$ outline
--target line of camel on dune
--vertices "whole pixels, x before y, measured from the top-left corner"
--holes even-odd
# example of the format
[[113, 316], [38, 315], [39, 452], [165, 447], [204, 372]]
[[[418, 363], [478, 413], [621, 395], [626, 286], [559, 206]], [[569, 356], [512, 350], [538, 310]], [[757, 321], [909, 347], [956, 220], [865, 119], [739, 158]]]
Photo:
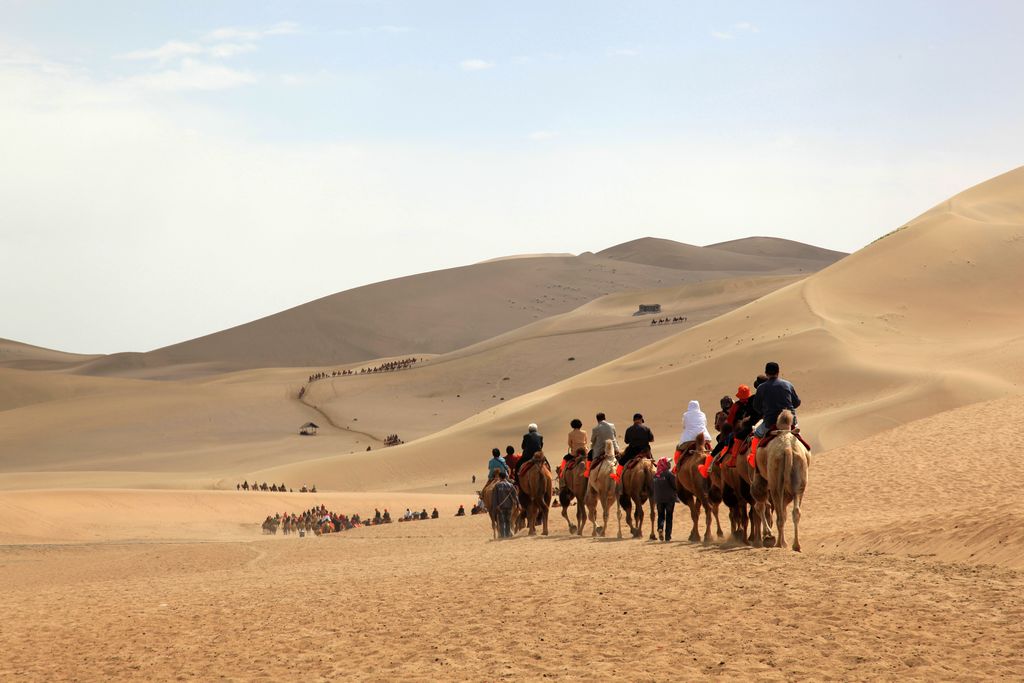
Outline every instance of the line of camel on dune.
[[[294, 490], [288, 488], [283, 484], [271, 484], [269, 485], [265, 482], [258, 484], [254, 482], [250, 485], [247, 480], [239, 484], [236, 484], [236, 491], [255, 491], [278, 492], [285, 492], [294, 493]], [[316, 493], [317, 491], [315, 484], [311, 488], [304, 485], [299, 490], [300, 493]]]
[[[533, 536], [538, 525], [548, 535], [548, 517], [555, 491], [570, 533], [582, 536], [588, 520], [592, 526], [592, 536], [606, 536], [611, 508], [617, 509], [618, 537], [622, 539], [622, 510], [633, 538], [643, 537], [644, 506], [649, 504], [650, 524], [649, 540], [671, 541], [673, 507], [679, 499], [690, 509], [692, 525], [689, 541], [700, 542], [700, 512], [705, 514], [704, 544], [710, 543], [712, 520], [719, 538], [724, 537], [718, 514], [722, 502], [728, 507], [731, 541], [757, 547], [787, 547], [785, 524], [788, 508], [792, 504], [793, 550], [800, 551], [799, 523], [810, 463], [810, 448], [797, 427], [795, 411], [801, 403], [791, 383], [779, 377], [778, 363], [770, 362], [754, 382], [755, 395], [745, 384], [738, 387], [736, 397], [724, 396], [713, 425], [718, 432], [713, 449], [706, 418], [697, 401], [691, 401], [683, 417], [683, 432], [671, 462], [665, 457], [655, 463], [650, 447], [655, 437], [638, 412], [624, 437], [628, 447], [620, 453], [614, 426], [599, 412], [587, 451], [581, 420], [572, 420], [568, 441], [569, 451], [554, 473], [543, 451], [543, 438], [532, 423], [524, 437], [522, 457], [510, 468], [497, 449], [492, 452], [487, 483], [479, 494], [491, 517], [493, 539], [508, 538], [526, 527]], [[569, 517], [568, 506], [576, 504], [576, 523]], [[599, 502], [603, 510], [600, 524], [597, 510]], [[778, 538], [773, 537], [773, 515]]]
[[361, 368], [357, 371], [353, 369], [336, 370], [326, 371], [319, 371], [308, 376], [307, 383], [312, 383], [319, 380], [347, 376], [382, 373], [406, 369], [411, 367], [423, 359], [412, 357], [397, 361], [390, 361], [374, 366]]

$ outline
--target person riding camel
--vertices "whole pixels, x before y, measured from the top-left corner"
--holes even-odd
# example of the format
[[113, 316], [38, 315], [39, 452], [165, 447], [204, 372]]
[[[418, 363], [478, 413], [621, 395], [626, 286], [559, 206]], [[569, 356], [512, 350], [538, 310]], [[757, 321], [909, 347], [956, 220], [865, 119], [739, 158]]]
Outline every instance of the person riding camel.
[[511, 445], [507, 445], [505, 452], [505, 461], [509, 467], [509, 472], [510, 476], [516, 471], [521, 458], [521, 456], [515, 453], [515, 448]]
[[654, 442], [653, 432], [645, 425], [643, 415], [637, 412], [633, 417], [633, 424], [626, 431], [624, 437], [628, 447], [618, 458], [618, 465], [615, 476], [616, 480], [620, 480], [623, 471], [632, 459], [650, 449], [650, 444]]
[[[695, 400], [689, 401], [687, 410], [682, 414], [682, 420], [683, 430], [681, 434], [679, 444], [684, 446], [695, 441], [698, 435], [703, 434], [705, 439], [705, 447], [710, 448], [711, 435], [707, 429], [707, 417], [700, 407], [699, 401]], [[677, 465], [681, 455], [685, 452], [686, 448], [677, 449], [675, 459]]]
[[574, 460], [580, 451], [587, 452], [587, 437], [585, 433], [582, 429], [583, 424], [581, 420], [577, 418], [570, 422], [571, 431], [568, 434], [567, 438], [568, 452], [563, 458], [560, 472], [564, 471], [568, 464]]
[[767, 380], [758, 387], [753, 400], [756, 408], [763, 418], [754, 431], [748, 460], [753, 468], [756, 458], [756, 454], [759, 443], [775, 426], [779, 415], [783, 410], [790, 410], [794, 417], [793, 427], [797, 427], [796, 409], [800, 406], [801, 402], [793, 386], [790, 382], [779, 377], [780, 369], [778, 362], [767, 362], [765, 368], [765, 373]]
[[714, 423], [714, 427], [717, 433], [716, 438], [716, 444], [712, 452], [712, 456], [715, 457], [726, 448], [728, 442], [732, 432], [732, 426], [728, 420], [734, 401], [733, 397], [727, 395], [720, 398], [720, 408], [722, 409], [715, 414]]
[[509, 467], [498, 448], [492, 448], [492, 457], [488, 463], [488, 482], [494, 478], [499, 472], [503, 472], [507, 475], [509, 472]]
[[543, 450], [543, 437], [538, 431], [537, 425], [531, 423], [528, 427], [528, 431], [523, 437], [521, 446], [522, 454], [518, 462], [515, 467], [516, 479], [518, 481], [520, 471], [525, 463], [531, 461], [536, 453]]
[[[606, 421], [606, 415], [602, 412], [598, 412], [595, 417], [597, 424], [592, 431], [590, 445], [591, 449], [587, 458], [587, 464], [584, 475], [588, 478], [593, 460], [600, 461], [605, 455], [604, 450], [606, 441], [611, 440], [615, 451], [618, 452], [617, 435], [614, 424]], [[616, 455], [613, 452], [609, 456]]]

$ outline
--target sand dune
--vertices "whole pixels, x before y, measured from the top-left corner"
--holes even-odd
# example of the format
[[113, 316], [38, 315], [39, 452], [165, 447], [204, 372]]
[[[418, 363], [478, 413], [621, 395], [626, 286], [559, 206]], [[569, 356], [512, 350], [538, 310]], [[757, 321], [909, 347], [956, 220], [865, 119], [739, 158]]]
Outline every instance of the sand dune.
[[670, 240], [646, 237], [628, 242], [600, 251], [598, 255], [614, 260], [660, 267], [696, 271], [775, 272], [814, 272], [842, 258], [845, 254], [785, 240], [775, 240], [771, 238], [752, 238], [703, 247], [674, 242]]
[[96, 358], [98, 356], [67, 353], [53, 350], [5, 339], [0, 339], [0, 367], [9, 367], [42, 370], [65, 367], [69, 365], [84, 363]]
[[166, 378], [222, 372], [249, 368], [340, 364], [406, 354], [440, 354], [468, 346], [551, 315], [566, 312], [605, 294], [737, 276], [754, 263], [754, 270], [785, 274], [813, 272], [836, 259], [824, 259], [812, 263], [770, 256], [754, 257], [710, 250], [713, 265], [702, 264], [700, 259], [665, 263], [663, 267], [651, 267], [653, 256], [672, 244], [690, 251], [702, 249], [659, 239], [629, 248], [634, 259], [616, 260], [588, 254], [577, 256], [531, 256], [493, 261], [390, 280], [342, 292], [240, 326], [149, 352], [113, 354], [81, 364], [77, 371], [90, 374]]
[[641, 410], [659, 438], [657, 453], [669, 454], [679, 432], [679, 415], [691, 397], [712, 408], [720, 396], [752, 381], [767, 359], [777, 360], [808, 400], [800, 412], [804, 428], [817, 448], [835, 448], [892, 427], [970, 403], [1021, 393], [1024, 382], [1024, 317], [1019, 315], [1018, 295], [1024, 287], [1024, 271], [1015, 266], [1024, 256], [1024, 170], [1018, 170], [962, 193], [859, 252], [806, 279], [769, 294], [759, 300], [604, 365], [505, 403], [419, 441], [381, 454], [352, 456], [296, 465], [297, 471], [348, 487], [394, 489], [437, 486], [479, 471], [491, 447], [520, 435], [528, 422], [538, 422], [558, 450], [567, 421], [603, 410], [624, 429], [632, 412]]

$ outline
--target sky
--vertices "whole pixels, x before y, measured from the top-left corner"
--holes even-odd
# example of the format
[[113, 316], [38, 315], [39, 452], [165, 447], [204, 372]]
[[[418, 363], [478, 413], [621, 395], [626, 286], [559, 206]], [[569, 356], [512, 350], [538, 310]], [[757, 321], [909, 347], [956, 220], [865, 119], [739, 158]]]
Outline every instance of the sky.
[[772, 235], [852, 252], [959, 191], [1024, 163], [1024, 3], [927, 1], [773, 2], [380, 0], [189, 2], [0, 0], [0, 337], [83, 354], [149, 350], [246, 322], [336, 292], [380, 280], [518, 253], [593, 251], [651, 235], [701, 245], [753, 235]]

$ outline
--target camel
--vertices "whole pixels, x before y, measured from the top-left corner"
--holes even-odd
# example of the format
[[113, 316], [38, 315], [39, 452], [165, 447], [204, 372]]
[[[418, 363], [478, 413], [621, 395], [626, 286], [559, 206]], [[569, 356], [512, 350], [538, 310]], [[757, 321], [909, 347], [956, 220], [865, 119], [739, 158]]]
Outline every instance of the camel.
[[[621, 508], [619, 504], [617, 489], [617, 483], [611, 478], [611, 474], [615, 472], [617, 464], [614, 455], [614, 442], [610, 439], [605, 442], [604, 452], [600, 460], [592, 461], [585, 500], [589, 516], [593, 523], [592, 536], [605, 536], [607, 529], [610, 510], [612, 505], [616, 506], [618, 525], [618, 538], [622, 539], [621, 520]], [[597, 526], [597, 505], [599, 500], [602, 504], [603, 512], [603, 526]]]
[[[584, 475], [586, 460], [586, 450], [578, 449], [575, 455], [574, 464], [571, 470], [566, 471], [567, 462], [564, 466], [559, 476], [559, 485], [558, 500], [562, 510], [562, 515], [568, 523], [570, 534], [582, 535], [587, 519], [585, 504], [588, 480]], [[573, 524], [568, 515], [568, 506], [574, 498], [577, 502], [576, 511], [576, 525]]]
[[[801, 514], [800, 508], [807, 483], [810, 458], [810, 453], [793, 431], [794, 415], [790, 410], [783, 410], [776, 421], [776, 429], [772, 431], [774, 438], [763, 448], [758, 449], [756, 459], [757, 475], [767, 481], [769, 497], [775, 509], [778, 538], [775, 545], [780, 548], [787, 547], [784, 531], [786, 508], [792, 501], [793, 507], [792, 515], [794, 528], [793, 550], [799, 552], [801, 548], [799, 540], [798, 527]], [[766, 506], [763, 502], [758, 504], [758, 512], [767, 527]]]
[[536, 535], [536, 525], [539, 520], [542, 525], [542, 535], [547, 536], [549, 532], [548, 527], [549, 512], [552, 496], [553, 481], [550, 466], [542, 451], [538, 451], [533, 457], [529, 464], [529, 469], [524, 472], [520, 472], [519, 480], [521, 505], [524, 510], [530, 536]]
[[726, 466], [731, 456], [726, 456], [721, 464], [716, 466], [722, 468], [726, 472], [733, 471], [740, 481], [740, 487], [747, 505], [747, 515], [749, 522], [749, 533], [748, 538], [751, 545], [755, 547], [771, 547], [776, 542], [772, 534], [772, 524], [769, 516], [765, 522], [765, 517], [757, 513], [757, 507], [759, 503], [771, 507], [768, 492], [767, 482], [757, 474], [756, 469], [750, 466], [747, 457], [750, 443], [749, 439], [740, 446], [735, 467], [730, 468]]
[[721, 490], [713, 487], [710, 481], [703, 478], [698, 471], [698, 466], [703, 463], [706, 454], [705, 445], [705, 437], [702, 432], [693, 442], [681, 443], [678, 448], [681, 452], [676, 471], [676, 481], [679, 497], [690, 509], [693, 526], [689, 538], [691, 542], [701, 541], [698, 526], [701, 508], [705, 510], [706, 530], [702, 541], [707, 545], [711, 540], [711, 523], [713, 517], [716, 524], [718, 537], [724, 537], [718, 518], [718, 507], [722, 500]]
[[[655, 531], [656, 520], [653, 496], [654, 476], [655, 466], [649, 449], [643, 453], [636, 456], [637, 462], [634, 466], [623, 471], [621, 482], [620, 504], [625, 511], [625, 516], [633, 537], [638, 538], [642, 536], [642, 529], [644, 518], [643, 504], [649, 501], [650, 513], [650, 533], [649, 540], [656, 540]], [[635, 512], [631, 513], [631, 509], [635, 507]]]

